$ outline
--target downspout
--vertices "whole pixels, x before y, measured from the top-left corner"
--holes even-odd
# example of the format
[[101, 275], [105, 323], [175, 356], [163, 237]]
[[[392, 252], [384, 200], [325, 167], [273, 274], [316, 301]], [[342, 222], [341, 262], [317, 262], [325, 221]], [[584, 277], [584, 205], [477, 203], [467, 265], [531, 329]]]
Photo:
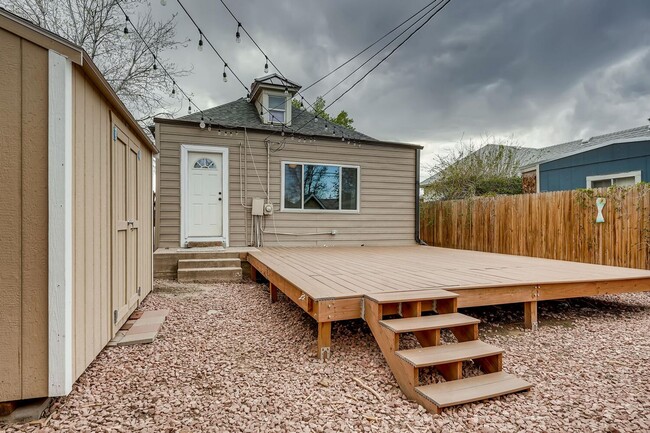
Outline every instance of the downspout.
[[421, 149], [418, 148], [414, 151], [416, 152], [415, 163], [415, 242], [420, 245], [428, 245], [424, 241], [420, 239], [420, 155]]

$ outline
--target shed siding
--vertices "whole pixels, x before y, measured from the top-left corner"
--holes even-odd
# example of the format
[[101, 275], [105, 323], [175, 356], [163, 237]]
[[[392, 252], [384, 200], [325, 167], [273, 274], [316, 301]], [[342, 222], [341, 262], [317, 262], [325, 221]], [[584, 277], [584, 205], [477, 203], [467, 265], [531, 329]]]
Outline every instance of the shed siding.
[[[288, 140], [282, 149], [270, 154], [270, 198], [274, 206], [274, 215], [266, 219], [266, 230], [293, 233], [310, 233], [337, 230], [337, 235], [311, 235], [297, 236], [264, 234], [265, 245], [301, 246], [346, 245], [406, 245], [414, 243], [415, 206], [416, 150], [395, 146], [363, 144], [360, 148], [337, 140], [318, 139], [315, 143], [299, 143]], [[226, 137], [219, 135], [217, 128], [209, 131], [192, 126], [157, 124], [157, 139], [161, 152], [159, 160], [157, 231], [158, 247], [180, 247], [180, 148], [181, 144], [208, 145], [229, 148], [229, 246], [246, 246], [250, 237], [250, 210], [244, 211], [241, 184], [247, 183], [248, 194], [245, 203], [249, 207], [253, 197], [265, 198], [267, 171], [266, 160], [265, 133], [248, 133], [250, 148], [244, 155], [244, 133]], [[325, 213], [298, 213], [280, 212], [281, 161], [307, 162], [360, 165], [361, 169], [361, 201], [359, 214]]]
[[[111, 272], [112, 254], [111, 237], [112, 233], [111, 204], [111, 156], [112, 116], [116, 116], [110, 105], [79, 67], [73, 66], [73, 158], [74, 162], [73, 181], [73, 348], [73, 379], [77, 379], [113, 336], [112, 321], [112, 289]], [[141, 203], [142, 251], [139, 258], [142, 298], [151, 291], [151, 261], [150, 254], [152, 250], [151, 229], [151, 152], [140, 142], [142, 154], [141, 168], [143, 175], [139, 185], [143, 199]], [[131, 130], [131, 140], [139, 142]]]
[[642, 181], [646, 182], [650, 181], [650, 141], [614, 144], [567, 157], [540, 165], [540, 192], [550, 191], [569, 190], [586, 187], [586, 176], [613, 174], [641, 170], [642, 174]]
[[0, 196], [4, 199], [0, 208], [0, 291], [2, 295], [0, 307], [0, 401], [32, 398], [47, 395], [48, 388], [47, 277], [47, 240], [48, 207], [47, 176], [47, 80], [48, 62], [47, 51], [0, 28], [0, 76], [4, 77], [0, 91], [0, 152], [3, 156], [0, 174]]

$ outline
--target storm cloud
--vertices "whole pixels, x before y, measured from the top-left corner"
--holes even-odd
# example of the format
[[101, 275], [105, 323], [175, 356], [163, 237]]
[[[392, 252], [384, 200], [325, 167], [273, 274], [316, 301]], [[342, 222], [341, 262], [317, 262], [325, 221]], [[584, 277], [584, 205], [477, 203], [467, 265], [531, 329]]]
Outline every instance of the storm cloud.
[[[650, 0], [559, 0], [454, 0], [380, 67], [330, 109], [333, 114], [344, 108], [355, 120], [356, 129], [379, 139], [424, 144], [423, 162], [430, 160], [433, 154], [454, 145], [462, 137], [475, 137], [486, 134], [501, 136], [514, 134], [520, 145], [538, 147], [642, 125], [650, 115]], [[306, 87], [425, 5], [426, 1], [357, 0], [229, 1], [230, 8], [288, 78]], [[246, 91], [232, 77], [227, 84], [220, 79], [223, 64], [211, 50], [197, 51], [198, 34], [182, 11], [177, 16], [178, 37], [191, 39], [187, 47], [168, 54], [173, 61], [193, 68], [193, 74], [178, 81], [181, 86], [195, 95], [195, 103], [207, 108], [244, 96]], [[184, 4], [245, 84], [263, 75], [264, 58], [244, 35], [241, 44], [234, 43], [237, 24], [217, 0], [184, 0]], [[361, 61], [342, 70], [305, 93], [311, 100], [327, 91]], [[163, 17], [181, 10], [173, 0], [165, 7], [153, 2], [154, 14]], [[326, 97], [331, 101], [347, 88], [345, 84]]]

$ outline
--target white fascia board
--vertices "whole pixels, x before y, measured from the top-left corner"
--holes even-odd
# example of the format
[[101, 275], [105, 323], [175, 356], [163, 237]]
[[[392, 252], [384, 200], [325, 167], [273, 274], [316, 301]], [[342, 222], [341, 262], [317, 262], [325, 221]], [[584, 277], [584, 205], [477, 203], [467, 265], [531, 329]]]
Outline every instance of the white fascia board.
[[48, 396], [65, 396], [71, 391], [73, 382], [72, 361], [72, 178], [72, 66], [71, 60], [51, 50], [49, 50], [48, 74], [48, 237]]

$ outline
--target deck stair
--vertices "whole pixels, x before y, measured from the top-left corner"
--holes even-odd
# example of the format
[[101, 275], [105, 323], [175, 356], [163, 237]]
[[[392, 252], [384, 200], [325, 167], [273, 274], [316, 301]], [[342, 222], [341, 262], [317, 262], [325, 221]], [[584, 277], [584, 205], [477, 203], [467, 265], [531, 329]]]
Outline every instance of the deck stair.
[[[522, 379], [502, 371], [503, 350], [479, 340], [478, 331], [479, 320], [457, 312], [457, 302], [458, 294], [444, 290], [433, 289], [408, 292], [392, 292], [364, 295], [363, 315], [375, 338], [402, 391], [408, 398], [417, 402], [431, 412], [438, 413], [443, 408], [491, 398], [530, 389], [532, 385]], [[444, 378], [446, 382], [424, 385], [420, 384], [419, 368], [434, 367]], [[413, 349], [400, 350], [400, 335], [413, 332], [421, 347]], [[478, 376], [463, 378], [463, 362], [472, 361], [483, 373]], [[440, 335], [442, 329], [449, 329], [456, 338], [457, 343], [441, 344]], [[434, 311], [434, 315], [422, 315], [422, 311]], [[390, 315], [397, 315], [402, 317], [386, 319]]]
[[199, 282], [203, 283], [220, 282], [233, 282], [242, 280], [242, 272], [241, 261], [237, 253], [218, 252], [216, 253], [205, 253], [196, 258], [178, 259], [177, 281], [182, 282]]

